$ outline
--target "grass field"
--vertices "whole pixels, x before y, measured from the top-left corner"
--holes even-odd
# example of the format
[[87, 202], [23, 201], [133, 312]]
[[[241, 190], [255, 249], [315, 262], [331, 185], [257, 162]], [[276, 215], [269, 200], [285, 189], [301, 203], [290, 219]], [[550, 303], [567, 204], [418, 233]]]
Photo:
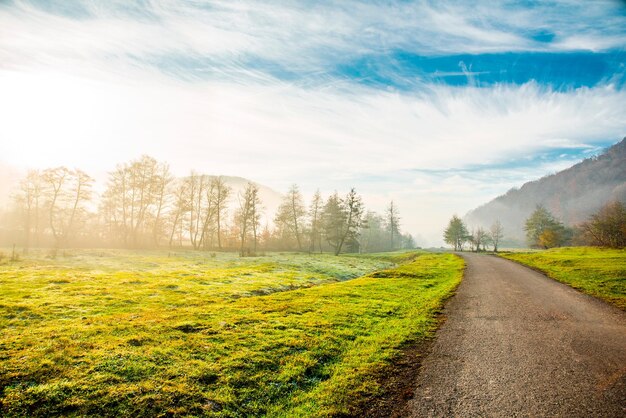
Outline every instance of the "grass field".
[[274, 254], [263, 257], [242, 259], [230, 254], [105, 251], [71, 252], [53, 259], [37, 253], [14, 263], [4, 260], [0, 266], [0, 416], [96, 415], [101, 416], [270, 416], [274, 417], [333, 416], [355, 413], [363, 400], [381, 390], [375, 376], [398, 354], [401, 346], [429, 335], [437, 322], [432, 318], [462, 278], [463, 262], [455, 255], [422, 253], [349, 256]]
[[588, 294], [604, 300], [626, 311], [626, 250], [605, 249], [592, 247], [573, 247], [571, 248], [559, 248], [536, 252], [499, 253], [500, 256], [517, 261], [542, 271], [552, 278], [569, 285]]

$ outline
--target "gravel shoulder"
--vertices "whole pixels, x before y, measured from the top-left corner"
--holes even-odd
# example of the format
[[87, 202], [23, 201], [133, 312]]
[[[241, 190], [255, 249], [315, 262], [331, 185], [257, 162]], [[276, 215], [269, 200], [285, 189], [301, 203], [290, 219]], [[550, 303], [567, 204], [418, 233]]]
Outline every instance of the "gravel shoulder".
[[416, 417], [433, 416], [558, 416], [577, 417], [600, 416], [613, 417], [626, 416], [626, 314], [620, 310], [548, 278], [542, 274], [513, 262], [493, 256], [474, 254], [462, 254], [467, 264], [465, 277], [455, 296], [447, 305], [444, 313], [448, 319], [438, 332], [429, 355], [423, 359], [414, 395], [403, 415]]

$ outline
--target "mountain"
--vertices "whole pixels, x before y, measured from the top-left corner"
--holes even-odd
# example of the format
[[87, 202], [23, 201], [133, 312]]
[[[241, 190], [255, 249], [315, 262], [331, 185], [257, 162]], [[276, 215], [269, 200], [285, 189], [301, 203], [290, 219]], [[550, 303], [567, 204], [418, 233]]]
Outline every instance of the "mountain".
[[612, 146], [599, 155], [582, 161], [567, 169], [531, 182], [526, 183], [518, 189], [515, 188], [485, 204], [471, 211], [464, 217], [467, 225], [488, 227], [496, 220], [500, 220], [504, 227], [506, 244], [515, 245], [524, 245], [523, 224], [538, 204], [543, 205], [568, 226], [575, 225], [586, 219], [608, 201], [615, 200], [626, 202], [626, 137], [622, 141]]

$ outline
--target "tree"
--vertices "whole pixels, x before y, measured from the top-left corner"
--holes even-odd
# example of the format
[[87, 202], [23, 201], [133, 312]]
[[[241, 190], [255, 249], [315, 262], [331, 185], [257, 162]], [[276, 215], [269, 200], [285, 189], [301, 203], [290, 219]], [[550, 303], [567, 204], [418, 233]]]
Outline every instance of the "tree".
[[306, 212], [302, 197], [298, 189], [297, 185], [293, 184], [288, 191], [279, 207], [275, 216], [275, 223], [282, 233], [284, 239], [290, 236], [294, 237], [297, 243], [298, 251], [302, 251], [302, 242], [301, 238]]
[[159, 245], [159, 240], [164, 232], [163, 217], [165, 207], [169, 198], [168, 189], [169, 184], [173, 181], [173, 177], [170, 173], [168, 164], [164, 163], [158, 165], [155, 173], [154, 180], [155, 212], [152, 224], [152, 234], [155, 247]]
[[362, 222], [361, 243], [362, 252], [379, 252], [387, 250], [390, 243], [388, 231], [385, 224], [385, 219], [377, 213], [372, 211], [367, 211]]
[[415, 241], [412, 235], [407, 233], [407, 234], [402, 235], [402, 248], [405, 249], [413, 249], [417, 246], [416, 245]]
[[[154, 224], [160, 222], [161, 216], [159, 211], [166, 197], [162, 194], [165, 190], [163, 183], [167, 182], [168, 170], [165, 164], [157, 162], [154, 158], [145, 155], [140, 158], [124, 164], [119, 164], [114, 171], [110, 173], [107, 188], [104, 193], [102, 205], [109, 231], [116, 233], [125, 246], [138, 247], [145, 237], [153, 242]], [[150, 221], [154, 222], [151, 228]]]
[[42, 177], [45, 187], [45, 193], [48, 216], [48, 223], [55, 241], [57, 248], [61, 239], [60, 222], [61, 217], [60, 212], [65, 211], [69, 197], [66, 184], [69, 182], [70, 172], [66, 167], [59, 167], [52, 169], [47, 169], [43, 172]]
[[501, 240], [504, 236], [504, 229], [500, 221], [496, 220], [492, 225], [490, 229], [490, 238], [494, 248], [494, 252], [498, 252], [498, 247]]
[[189, 239], [194, 249], [199, 249], [203, 244], [203, 242], [207, 235], [207, 231], [209, 228], [209, 224], [214, 213], [212, 194], [212, 183], [207, 175], [201, 175], [193, 172], [184, 181], [186, 185], [188, 203], [187, 204], [187, 227], [189, 235]]
[[309, 227], [309, 252], [315, 252], [316, 241], [319, 245], [320, 254], [322, 251], [322, 222], [321, 222], [323, 207], [323, 200], [319, 190], [317, 190], [312, 199], [308, 214], [310, 222]]
[[253, 252], [256, 256], [257, 249], [258, 239], [258, 234], [261, 220], [262, 210], [262, 202], [259, 195], [259, 188], [255, 183], [252, 188], [252, 196], [250, 208], [251, 222], [252, 229], [253, 235]]
[[590, 216], [588, 221], [582, 223], [579, 227], [583, 234], [583, 243], [590, 245], [594, 245], [615, 248], [622, 248], [626, 247], [626, 206], [622, 203], [618, 201], [613, 201], [606, 204], [595, 213]]
[[362, 222], [363, 210], [363, 205], [362, 200], [353, 187], [345, 198], [341, 199], [336, 192], [328, 198], [324, 208], [323, 219], [324, 231], [326, 239], [329, 244], [334, 250], [335, 255], [339, 255], [347, 242], [350, 242], [353, 246], [357, 244], [356, 242]]
[[560, 221], [556, 220], [550, 212], [542, 206], [538, 205], [530, 217], [526, 220], [524, 230], [526, 231], [527, 241], [531, 247], [540, 248], [550, 248], [563, 245], [571, 238], [571, 231], [563, 225]]
[[86, 202], [90, 201], [92, 197], [92, 188], [94, 180], [89, 175], [82, 171], [77, 169], [72, 172], [72, 177], [71, 190], [73, 202], [69, 211], [68, 216], [69, 218], [65, 226], [66, 230], [63, 234], [65, 240], [69, 240], [70, 236], [76, 232], [75, 227], [79, 221], [84, 220], [87, 211], [83, 205]]
[[395, 248], [395, 238], [400, 237], [399, 220], [400, 220], [398, 211], [392, 200], [387, 208], [386, 215], [386, 219], [387, 229], [389, 233], [390, 243], [389, 247], [392, 252]]
[[551, 228], [548, 228], [541, 232], [538, 238], [537, 246], [544, 248], [551, 248], [556, 247], [560, 245], [560, 236], [556, 230]]
[[202, 247], [206, 249], [209, 247], [210, 236], [213, 235], [216, 215], [215, 212], [215, 200], [214, 196], [215, 192], [214, 190], [215, 184], [212, 177], [207, 183], [204, 190], [205, 198], [205, 205], [203, 209], [203, 216], [201, 233], [199, 242], [198, 243], [198, 248]]
[[487, 232], [481, 227], [472, 230], [470, 237], [470, 241], [471, 241], [476, 252], [481, 252], [481, 245], [484, 252], [486, 249], [485, 247], [487, 243], [489, 238]]
[[456, 215], [453, 215], [447, 227], [444, 232], [444, 241], [448, 244], [452, 245], [455, 251], [459, 251], [462, 250], [463, 243], [464, 243], [468, 236], [468, 232], [466, 227], [462, 220]]
[[171, 193], [173, 197], [173, 206], [169, 214], [170, 220], [169, 248], [173, 247], [174, 237], [177, 231], [179, 232], [179, 243], [182, 244], [182, 219], [188, 210], [188, 203], [187, 195], [188, 197], [187, 184], [185, 181], [178, 181]]
[[20, 181], [18, 192], [13, 197], [15, 203], [18, 209], [23, 224], [24, 234], [24, 250], [27, 252], [31, 242], [31, 234], [35, 236], [35, 245], [39, 245], [40, 227], [40, 216], [41, 200], [44, 186], [42, 177], [40, 172], [36, 170], [30, 170], [25, 178]]
[[46, 199], [49, 226], [52, 232], [56, 248], [67, 244], [71, 236], [76, 232], [75, 227], [79, 218], [84, 214], [85, 210], [83, 204], [91, 199], [91, 188], [93, 183], [93, 179], [85, 173], [80, 170], [72, 171], [65, 167], [59, 167], [55, 168], [47, 169], [42, 173], [42, 179], [44, 186], [44, 195]]
[[222, 247], [222, 242], [221, 238], [222, 232], [222, 220], [224, 219], [227, 208], [227, 202], [232, 190], [225, 182], [222, 176], [213, 178], [212, 183], [214, 194], [213, 196], [214, 202], [216, 221], [216, 231], [218, 247], [221, 251]]
[[346, 218], [346, 214], [344, 210], [344, 206], [342, 201], [337, 192], [335, 192], [330, 196], [328, 198], [324, 206], [322, 217], [324, 236], [329, 245], [335, 250], [339, 247], [339, 243], [343, 235], [343, 230]]
[[343, 227], [343, 234], [335, 251], [335, 255], [339, 255], [342, 249], [342, 246], [348, 241], [356, 241], [362, 221], [363, 210], [364, 210], [361, 197], [357, 195], [356, 191], [353, 187], [343, 201], [345, 217], [345, 223]]
[[[239, 196], [239, 209], [236, 215], [236, 220], [239, 226], [240, 250], [240, 256], [245, 256], [246, 254], [246, 245], [250, 231], [252, 231], [253, 239], [253, 247], [252, 254], [256, 254], [257, 240], [257, 231], [260, 223], [261, 201], [258, 194], [259, 190], [257, 185], [251, 182], [248, 182], [243, 192]], [[250, 254], [249, 248], [247, 253]]]

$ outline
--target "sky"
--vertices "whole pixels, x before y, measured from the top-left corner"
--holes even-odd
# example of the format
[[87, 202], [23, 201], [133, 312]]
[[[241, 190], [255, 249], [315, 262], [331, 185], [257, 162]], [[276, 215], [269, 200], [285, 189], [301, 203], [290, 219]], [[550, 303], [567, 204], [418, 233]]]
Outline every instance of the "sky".
[[389, 1], [113, 0], [105, 1], [38, 0], [22, 1], [0, 0], [0, 163], [20, 170], [64, 165], [81, 168], [103, 182], [116, 164], [147, 154], [169, 163], [174, 174], [185, 175], [191, 171], [246, 177], [282, 192], [295, 182], [308, 197], [318, 188], [325, 194], [357, 188], [368, 208], [381, 212], [392, 199], [400, 210], [402, 229], [415, 235], [421, 245], [440, 245], [443, 228], [453, 214], [461, 215], [514, 187], [559, 170], [599, 152], [626, 136], [626, 1]]

